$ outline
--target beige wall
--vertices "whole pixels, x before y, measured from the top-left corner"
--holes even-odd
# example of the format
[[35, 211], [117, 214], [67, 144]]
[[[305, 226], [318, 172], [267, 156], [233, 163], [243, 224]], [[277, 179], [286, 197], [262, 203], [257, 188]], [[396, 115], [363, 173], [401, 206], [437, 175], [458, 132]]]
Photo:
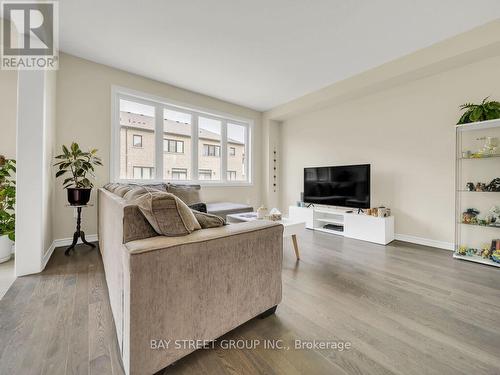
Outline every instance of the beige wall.
[[396, 233], [452, 243], [454, 239], [454, 125], [459, 117], [458, 105], [467, 102], [477, 102], [488, 96], [500, 100], [500, 57], [492, 57], [444, 72], [408, 82], [391, 88], [337, 103], [317, 111], [290, 117], [284, 121], [278, 134], [282, 150], [281, 159], [281, 206], [285, 208], [299, 200], [299, 195], [303, 188], [303, 168], [309, 166], [320, 166], [362, 163], [372, 163], [372, 205], [387, 205], [392, 208], [396, 219]]
[[[148, 93], [153, 95], [250, 119], [254, 121], [254, 140], [252, 153], [253, 157], [253, 187], [207, 187], [202, 190], [206, 201], [226, 201], [245, 202], [257, 206], [261, 200], [261, 178], [260, 174], [261, 156], [261, 148], [259, 140], [261, 139], [261, 113], [239, 106], [185, 90], [65, 54], [61, 54], [57, 83], [57, 148], [74, 140], [79, 142], [82, 148], [94, 147], [98, 149], [105, 166], [97, 171], [97, 179], [96, 186], [101, 186], [109, 180], [109, 164], [111, 125], [111, 86], [116, 85]], [[74, 222], [72, 210], [65, 207], [66, 199], [59, 180], [56, 186], [55, 226], [54, 237], [58, 239], [70, 237], [74, 230]], [[83, 227], [87, 234], [97, 233], [96, 206], [85, 210], [83, 217]]]

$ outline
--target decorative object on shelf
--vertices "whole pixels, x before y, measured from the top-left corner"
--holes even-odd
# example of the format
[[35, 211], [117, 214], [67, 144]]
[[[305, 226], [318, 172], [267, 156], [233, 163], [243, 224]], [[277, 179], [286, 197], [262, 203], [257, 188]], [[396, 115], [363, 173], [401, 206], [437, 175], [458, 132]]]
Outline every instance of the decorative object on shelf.
[[381, 217], [387, 217], [391, 216], [391, 209], [384, 206], [378, 206], [380, 207], [375, 207], [366, 209], [364, 210], [364, 214], [368, 216]]
[[15, 160], [11, 159], [7, 159], [2, 155], [0, 155], [0, 263], [8, 261], [11, 257], [13, 244], [15, 240], [15, 213], [16, 191], [14, 175], [16, 171]]
[[97, 149], [92, 149], [87, 152], [82, 151], [76, 142], [73, 142], [69, 148], [64, 145], [62, 147], [63, 154], [57, 155], [54, 159], [61, 160], [53, 165], [59, 168], [56, 174], [56, 178], [62, 176], [67, 173], [70, 173], [70, 177], [67, 177], [63, 182], [63, 187], [67, 189], [67, 198], [69, 203], [74, 206], [85, 205], [89, 202], [91, 191], [93, 184], [87, 175], [95, 179], [94, 171], [96, 166], [102, 166], [101, 158], [97, 156]]
[[467, 103], [460, 106], [460, 110], [466, 110], [458, 121], [457, 125], [482, 121], [496, 119], [500, 118], [500, 102], [494, 101], [489, 101], [487, 96], [480, 104]]
[[478, 182], [475, 187], [475, 191], [478, 192], [482, 192], [486, 191], [486, 185], [483, 183]]
[[474, 191], [475, 191], [475, 186], [473, 182], [468, 182], [466, 185], [466, 190], [471, 192]]
[[477, 222], [477, 216], [479, 215], [480, 211], [476, 209], [472, 208], [468, 208], [462, 215], [462, 223], [467, 224], [476, 224]]
[[467, 247], [465, 246], [460, 246], [457, 251], [458, 254], [461, 255], [466, 255]]
[[266, 217], [270, 220], [273, 221], [277, 221], [282, 220], [282, 216], [281, 212], [276, 208], [274, 208], [268, 213], [270, 214]]
[[494, 262], [499, 263], [500, 263], [500, 240], [497, 239], [497, 240], [492, 241], [492, 251], [491, 258]]
[[464, 254], [468, 256], [472, 256], [476, 255], [476, 250], [473, 248], [467, 248], [466, 250], [466, 254]]
[[260, 219], [264, 219], [268, 212], [268, 209], [266, 207], [262, 206], [257, 209], [257, 218]]
[[487, 244], [483, 246], [480, 254], [483, 259], [487, 259], [491, 258], [492, 250], [491, 246], [488, 244]]
[[497, 155], [498, 153], [498, 138], [496, 137], [481, 137], [476, 139], [479, 141], [480, 140], [486, 141], [483, 147], [479, 152], [484, 154], [485, 155]]
[[377, 216], [380, 217], [387, 217], [391, 215], [391, 210], [388, 208], [382, 206], [377, 208]]
[[486, 186], [486, 190], [490, 192], [500, 192], [500, 178], [495, 178], [487, 185]]
[[471, 158], [471, 156], [472, 154], [470, 150], [466, 150], [468, 151], [463, 151], [462, 154], [462, 158], [467, 159]]
[[490, 224], [494, 224], [496, 225], [500, 224], [500, 207], [496, 206], [492, 206], [489, 211], [488, 220]]

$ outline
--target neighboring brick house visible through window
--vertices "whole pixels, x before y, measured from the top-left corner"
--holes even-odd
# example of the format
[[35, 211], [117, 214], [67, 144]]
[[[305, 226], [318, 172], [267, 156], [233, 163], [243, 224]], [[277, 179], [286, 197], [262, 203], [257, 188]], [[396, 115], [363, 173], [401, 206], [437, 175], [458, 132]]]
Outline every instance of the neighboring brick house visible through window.
[[[158, 125], [155, 118], [159, 112], [155, 109], [153, 101], [151, 105], [120, 99], [119, 125], [114, 145], [118, 145], [118, 151], [113, 147], [113, 154], [118, 162], [118, 167], [114, 167], [115, 174], [120, 180], [136, 179], [181, 180], [186, 181], [209, 180], [213, 183], [229, 181], [249, 182], [249, 162], [245, 157], [248, 148], [249, 125], [202, 115], [198, 116], [197, 150], [193, 150], [193, 138], [192, 118], [197, 114], [171, 109], [163, 109], [163, 134], [157, 134]], [[162, 144], [162, 150], [157, 150], [158, 144]], [[158, 157], [162, 157], [161, 164], [158, 163]], [[197, 163], [193, 162], [193, 157], [197, 157]], [[221, 138], [225, 133], [225, 139]], [[161, 141], [157, 138], [161, 135]]]

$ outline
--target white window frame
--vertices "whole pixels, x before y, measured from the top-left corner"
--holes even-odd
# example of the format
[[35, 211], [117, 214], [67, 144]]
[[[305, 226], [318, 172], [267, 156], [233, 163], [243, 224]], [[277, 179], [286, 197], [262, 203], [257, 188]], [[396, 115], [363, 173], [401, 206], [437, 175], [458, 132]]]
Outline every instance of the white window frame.
[[[253, 179], [253, 120], [217, 111], [199, 107], [151, 95], [127, 88], [112, 85], [111, 92], [111, 125], [110, 176], [112, 182], [129, 182], [149, 184], [153, 182], [173, 182], [179, 184], [198, 184], [206, 186], [253, 186]], [[119, 103], [120, 99], [133, 101], [155, 107], [155, 158], [154, 179], [148, 180], [120, 179], [120, 107]], [[164, 108], [185, 113], [191, 115], [191, 180], [169, 180], [167, 176], [163, 176], [163, 142], [164, 138], [163, 119]], [[221, 121], [221, 143], [220, 147], [221, 169], [221, 180], [198, 180], [198, 173], [199, 142], [198, 135], [198, 116], [211, 118]], [[228, 156], [227, 123], [243, 126], [245, 130], [245, 171], [246, 181], [232, 181], [227, 179], [227, 160]]]

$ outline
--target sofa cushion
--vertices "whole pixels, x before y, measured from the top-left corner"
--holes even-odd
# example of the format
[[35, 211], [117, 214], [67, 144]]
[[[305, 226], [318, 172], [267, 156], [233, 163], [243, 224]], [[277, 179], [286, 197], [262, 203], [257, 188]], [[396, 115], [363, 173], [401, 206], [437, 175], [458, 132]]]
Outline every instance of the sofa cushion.
[[226, 225], [226, 223], [224, 219], [220, 217], [219, 216], [193, 210], [193, 213], [195, 217], [200, 225], [202, 229], [220, 227]]
[[111, 192], [114, 192], [115, 189], [121, 186], [120, 184], [116, 183], [109, 183], [105, 185], [104, 184], [104, 189], [105, 189]]
[[157, 233], [166, 236], [177, 236], [186, 235], [201, 228], [193, 213], [189, 207], [176, 196], [165, 192], [155, 191], [143, 195], [135, 201], [140, 210]]
[[200, 189], [201, 189], [200, 185], [181, 185], [167, 184], [167, 192], [171, 193], [179, 198], [187, 205], [192, 205], [196, 203], [200, 203], [202, 201], [200, 197]]
[[135, 186], [124, 195], [123, 198], [128, 201], [132, 201], [142, 196], [143, 195], [153, 191], [160, 191], [159, 189], [148, 187], [150, 186], [145, 185], [143, 186]]
[[121, 197], [123, 197], [126, 193], [132, 189], [132, 187], [127, 185], [121, 185], [117, 187], [112, 191], [112, 192], [117, 195]]
[[151, 184], [128, 184], [135, 187], [142, 187], [154, 189], [162, 191], [167, 191], [167, 184], [165, 183], [155, 183]]
[[242, 213], [249, 212], [253, 212], [253, 207], [245, 204], [234, 203], [228, 202], [219, 202], [215, 203], [207, 203], [207, 212], [215, 215], [220, 216], [225, 219], [228, 214]]

